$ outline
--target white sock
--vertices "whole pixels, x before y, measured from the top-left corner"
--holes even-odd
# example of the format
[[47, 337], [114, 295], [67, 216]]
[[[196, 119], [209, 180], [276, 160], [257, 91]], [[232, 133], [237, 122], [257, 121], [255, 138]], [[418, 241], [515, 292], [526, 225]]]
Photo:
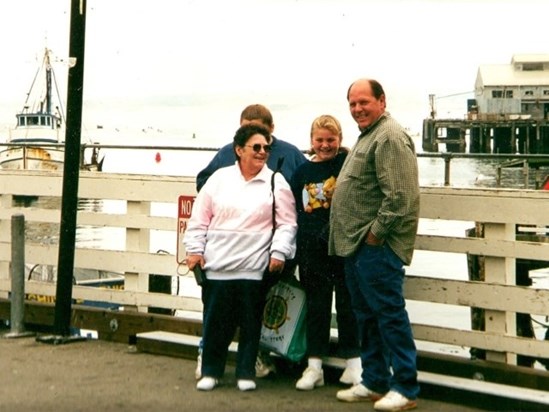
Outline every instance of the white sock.
[[322, 359], [318, 358], [308, 358], [308, 366], [314, 368], [318, 370], [322, 369]]
[[350, 368], [354, 368], [358, 369], [362, 367], [361, 359], [360, 357], [356, 357], [354, 358], [346, 359], [346, 367]]

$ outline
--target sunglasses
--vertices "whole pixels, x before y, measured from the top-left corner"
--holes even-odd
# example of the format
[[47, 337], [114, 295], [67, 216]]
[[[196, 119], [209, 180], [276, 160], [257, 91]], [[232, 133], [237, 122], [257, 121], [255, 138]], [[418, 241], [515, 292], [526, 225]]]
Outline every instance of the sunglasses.
[[267, 144], [266, 145], [262, 145], [258, 143], [251, 145], [244, 145], [252, 148], [254, 152], [259, 153], [263, 147], [263, 150], [267, 153], [271, 152], [272, 148], [272, 146]]

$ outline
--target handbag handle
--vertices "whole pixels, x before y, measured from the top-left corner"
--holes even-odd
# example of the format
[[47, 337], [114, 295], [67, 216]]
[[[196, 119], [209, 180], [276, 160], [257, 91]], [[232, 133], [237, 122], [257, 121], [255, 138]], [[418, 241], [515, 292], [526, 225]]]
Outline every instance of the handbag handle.
[[284, 157], [279, 157], [277, 161], [277, 165], [276, 168], [271, 177], [271, 190], [273, 198], [272, 207], [272, 231], [273, 237], [275, 232], [276, 224], [276, 213], [274, 187], [275, 189], [275, 174], [280, 172], [284, 161]]

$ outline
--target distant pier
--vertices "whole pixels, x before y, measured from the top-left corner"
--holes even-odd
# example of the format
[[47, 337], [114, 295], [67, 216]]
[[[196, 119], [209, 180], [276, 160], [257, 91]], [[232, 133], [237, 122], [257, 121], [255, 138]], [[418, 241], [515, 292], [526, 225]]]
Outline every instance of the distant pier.
[[423, 121], [422, 147], [425, 152], [483, 153], [492, 154], [549, 154], [549, 120], [543, 119], [532, 119], [522, 118], [528, 116], [498, 116], [494, 115], [483, 119], [470, 116], [466, 119], [438, 119], [428, 118]]

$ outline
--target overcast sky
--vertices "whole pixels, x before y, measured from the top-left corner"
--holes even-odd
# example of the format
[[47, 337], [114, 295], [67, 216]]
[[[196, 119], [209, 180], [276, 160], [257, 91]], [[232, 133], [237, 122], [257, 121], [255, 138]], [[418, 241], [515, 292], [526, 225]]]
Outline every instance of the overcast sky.
[[[423, 117], [428, 116], [428, 94], [440, 96], [472, 92], [478, 66], [484, 64], [507, 64], [516, 53], [549, 53], [547, 34], [548, 1], [542, 0], [478, 0], [464, 1], [426, 0], [154, 0], [88, 0], [84, 100], [96, 108], [109, 101], [142, 101], [151, 106], [197, 104], [213, 99], [234, 101], [240, 106], [246, 101], [266, 102], [271, 105], [325, 101], [345, 107], [345, 94], [348, 84], [358, 77], [370, 76], [381, 81], [387, 91], [389, 108], [405, 117], [410, 114]], [[68, 57], [70, 0], [1, 0], [0, 5], [0, 33], [3, 65], [0, 80], [0, 122], [13, 122], [14, 111], [21, 107], [36, 67], [36, 59], [47, 45], [61, 59]], [[57, 71], [61, 83], [66, 83], [66, 73]], [[445, 105], [442, 97], [438, 105]]]

